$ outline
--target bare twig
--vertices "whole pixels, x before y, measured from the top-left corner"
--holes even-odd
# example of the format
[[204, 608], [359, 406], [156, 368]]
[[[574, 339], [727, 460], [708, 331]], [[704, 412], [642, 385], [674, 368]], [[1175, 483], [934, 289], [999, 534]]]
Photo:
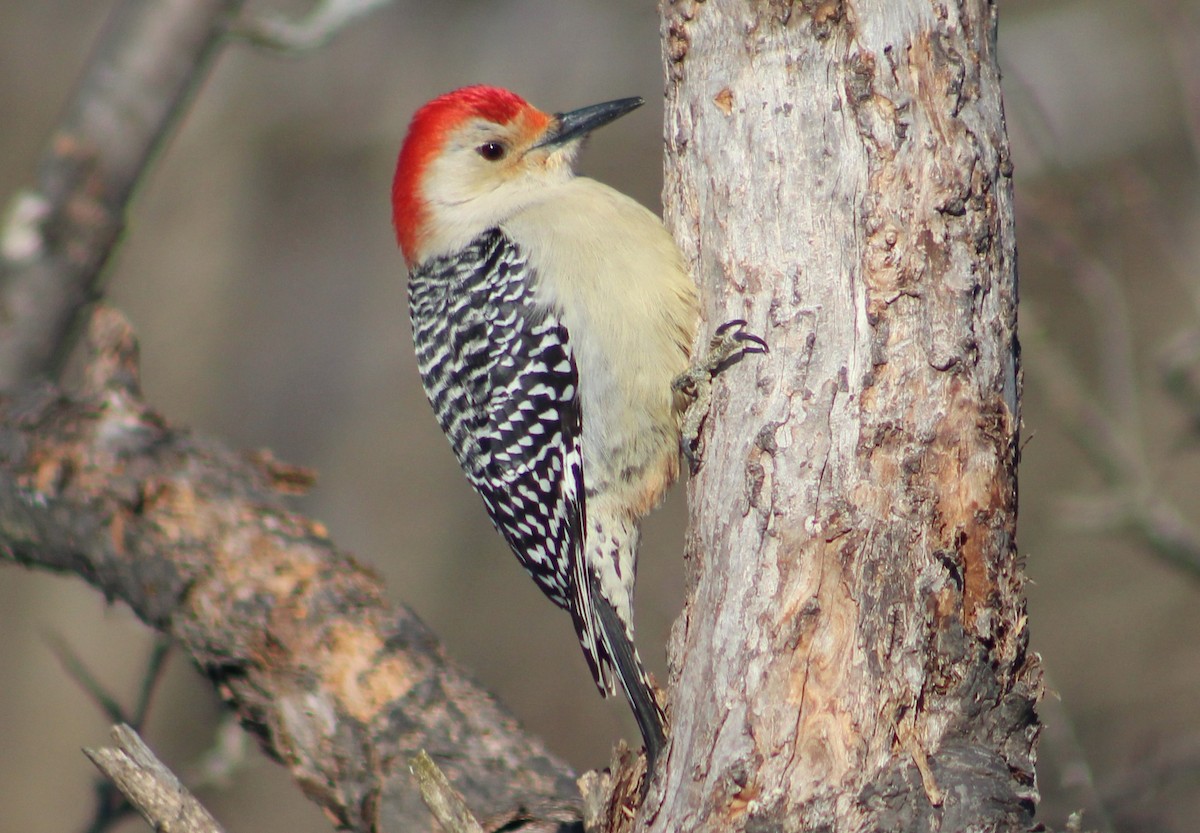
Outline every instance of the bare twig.
[[1193, 317], [1200, 321], [1200, 283], [1197, 279], [1197, 265], [1186, 247], [1179, 245], [1180, 236], [1186, 234], [1179, 217], [1166, 208], [1172, 203], [1159, 184], [1146, 173], [1139, 162], [1131, 160], [1116, 163], [1112, 183], [1116, 198], [1125, 209], [1122, 213], [1121, 223], [1127, 226], [1127, 234], [1133, 239], [1141, 239], [1152, 251], [1159, 271], [1170, 277], [1177, 289], [1189, 302]]
[[1022, 303], [1022, 339], [1032, 356], [1026, 371], [1047, 397], [1051, 413], [1064, 424], [1068, 434], [1110, 484], [1129, 480], [1140, 465], [1137, 444], [1131, 444], [1098, 400], [1092, 396], [1074, 364], [1056, 343], [1050, 339], [1036, 307], [1030, 303]]
[[59, 634], [49, 633], [45, 637], [51, 649], [69, 677], [81, 687], [104, 713], [107, 719], [117, 723], [128, 723], [140, 732], [147, 715], [152, 697], [170, 652], [171, 642], [163, 637], [156, 640], [142, 678], [142, 684], [137, 701], [133, 709], [127, 712], [120, 704], [117, 698], [100, 683], [66, 641]]
[[145, 723], [153, 697], [170, 654], [172, 645], [169, 639], [159, 636], [155, 640], [150, 657], [147, 662], [147, 667], [142, 679], [142, 685], [129, 722], [137, 731], [141, 731]]
[[223, 829], [165, 765], [161, 763], [132, 728], [124, 724], [113, 726], [112, 734], [117, 746], [82, 750], [96, 766], [117, 784], [123, 793], [155, 830], [171, 833], [223, 833]]
[[[45, 638], [65, 671], [101, 709], [111, 722], [131, 725], [136, 732], [141, 730], [170, 648], [170, 641], [159, 637], [156, 641], [147, 664], [138, 699], [131, 713], [127, 713], [117, 698], [100, 683], [66, 641], [54, 633], [48, 633]], [[95, 785], [95, 809], [86, 829], [88, 833], [101, 833], [110, 829], [135, 809], [112, 781], [102, 777]]]
[[254, 45], [286, 53], [297, 54], [310, 51], [326, 45], [343, 29], [355, 20], [393, 1], [391, 0], [318, 0], [304, 18], [294, 20], [278, 14], [265, 14], [258, 17], [239, 20], [231, 29], [231, 34], [245, 39]]
[[426, 805], [445, 833], [484, 833], [483, 829], [466, 804], [461, 794], [453, 788], [446, 777], [430, 757], [423, 749], [420, 753], [409, 760], [409, 765], [418, 782], [422, 798]]
[[1180, 331], [1168, 341], [1159, 352], [1156, 361], [1165, 391], [1188, 418], [1189, 430], [1193, 440], [1200, 431], [1200, 327]]
[[59, 634], [50, 632], [44, 638], [65, 672], [88, 696], [103, 712], [106, 719], [112, 722], [129, 722], [129, 717], [115, 696], [101, 684], [67, 642]]

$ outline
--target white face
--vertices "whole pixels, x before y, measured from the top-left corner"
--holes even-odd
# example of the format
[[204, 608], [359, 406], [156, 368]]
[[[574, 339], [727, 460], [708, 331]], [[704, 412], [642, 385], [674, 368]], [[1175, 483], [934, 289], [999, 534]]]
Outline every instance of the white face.
[[580, 146], [579, 139], [555, 146], [534, 148], [545, 131], [546, 121], [523, 115], [503, 126], [480, 118], [466, 123], [447, 136], [444, 148], [429, 166], [422, 183], [422, 192], [430, 215], [427, 227], [437, 231], [423, 242], [426, 256], [458, 250], [482, 233], [496, 226], [537, 200], [545, 198], [555, 184], [566, 182], [573, 176], [573, 163]]

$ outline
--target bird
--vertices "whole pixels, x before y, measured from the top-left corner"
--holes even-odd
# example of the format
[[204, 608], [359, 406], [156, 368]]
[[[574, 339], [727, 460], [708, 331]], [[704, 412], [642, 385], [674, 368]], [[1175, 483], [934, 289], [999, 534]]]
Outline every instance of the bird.
[[[677, 244], [656, 215], [627, 195], [574, 171], [579, 148], [590, 133], [644, 104], [641, 98], [622, 98], [567, 112], [545, 113], [508, 89], [476, 84], [435, 97], [415, 112], [399, 153], [392, 189], [393, 224], [408, 271], [409, 308], [417, 365], [427, 398], [467, 479], [478, 493], [492, 522], [544, 595], [569, 613], [589, 669], [603, 696], [624, 694], [639, 725], [651, 773], [667, 741], [667, 721], [634, 643], [633, 599], [640, 520], [659, 504], [679, 473], [682, 420], [691, 400], [692, 346], [700, 320], [697, 292]], [[766, 345], [735, 322], [718, 331], [728, 353]]]

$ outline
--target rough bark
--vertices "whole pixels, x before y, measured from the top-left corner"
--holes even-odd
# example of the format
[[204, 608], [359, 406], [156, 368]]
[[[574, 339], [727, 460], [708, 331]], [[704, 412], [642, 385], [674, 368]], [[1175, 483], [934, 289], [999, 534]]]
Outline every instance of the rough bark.
[[1041, 677], [1036, 655], [1028, 653], [1022, 577], [1015, 546], [1019, 392], [1012, 185], [995, 52], [995, 8], [982, 0], [794, 3], [680, 0], [663, 6], [667, 109], [666, 215], [701, 284], [707, 321], [743, 318], [771, 344], [772, 354], [736, 365], [718, 381], [703, 469], [690, 485], [689, 596], [671, 643], [673, 739], [640, 828], [655, 830], [1017, 831], [1030, 826], [1035, 799], [1034, 758]]
[[126, 603], [148, 625], [171, 636], [202, 669], [266, 751], [287, 767], [303, 790], [344, 830], [435, 830], [407, 764], [413, 753], [427, 749], [479, 815], [538, 820], [544, 830], [578, 828], [579, 798], [571, 772], [443, 654], [437, 640], [409, 610], [387, 603], [378, 577], [336, 547], [319, 524], [288, 511], [282, 495], [304, 489], [311, 475], [276, 462], [267, 454], [240, 455], [169, 424], [140, 400], [134, 337], [118, 314], [102, 308], [93, 319], [86, 385], [76, 394], [46, 384], [0, 400], [0, 564], [8, 561], [82, 576], [111, 598]]

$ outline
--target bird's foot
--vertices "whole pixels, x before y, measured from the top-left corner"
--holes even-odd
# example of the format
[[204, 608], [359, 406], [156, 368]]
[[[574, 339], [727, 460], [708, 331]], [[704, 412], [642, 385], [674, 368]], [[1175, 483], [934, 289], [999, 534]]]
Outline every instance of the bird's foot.
[[707, 353], [701, 360], [675, 379], [672, 384], [673, 389], [692, 398], [683, 415], [680, 444], [682, 452], [688, 462], [690, 472], [694, 474], [698, 471], [702, 455], [700, 436], [702, 427], [711, 405], [712, 380], [722, 371], [745, 355], [769, 352], [768, 344], [760, 337], [745, 331], [746, 320], [734, 319], [719, 325], [710, 341]]

